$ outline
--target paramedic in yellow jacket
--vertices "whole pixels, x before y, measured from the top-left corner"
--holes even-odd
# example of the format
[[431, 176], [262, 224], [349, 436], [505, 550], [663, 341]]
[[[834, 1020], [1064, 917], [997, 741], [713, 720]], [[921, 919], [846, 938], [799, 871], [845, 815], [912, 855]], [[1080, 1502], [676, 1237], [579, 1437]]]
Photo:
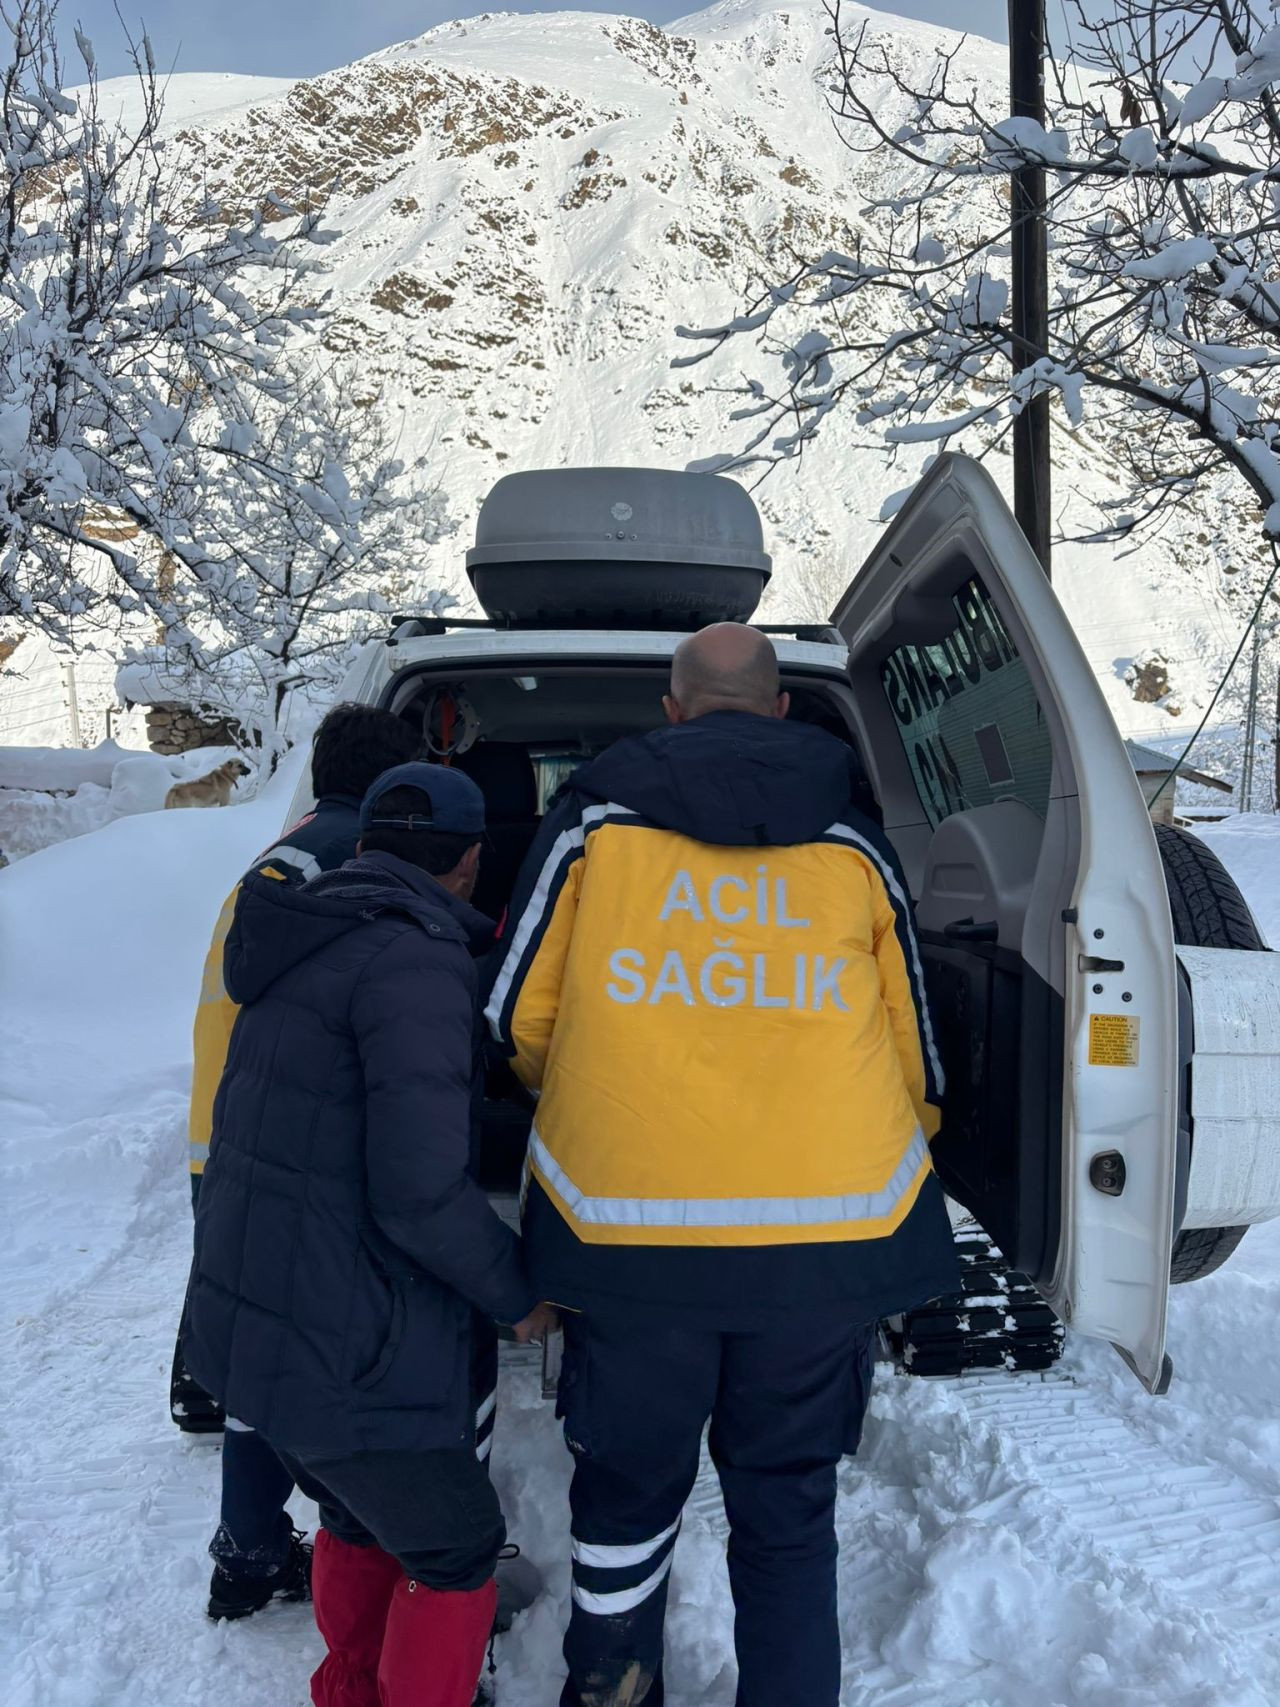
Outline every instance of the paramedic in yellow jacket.
[[[233, 1419], [227, 1422], [223, 1445], [221, 1516], [210, 1550], [214, 1562], [207, 1613], [214, 1619], [235, 1619], [253, 1614], [274, 1599], [301, 1599], [308, 1594], [310, 1549], [296, 1537], [285, 1504], [294, 1489], [292, 1477], [263, 1438]], [[267, 870], [284, 882], [301, 884], [355, 856], [360, 805], [367, 788], [382, 772], [421, 755], [421, 732], [387, 711], [358, 704], [339, 704], [327, 714], [315, 734], [311, 758], [314, 807], [253, 863], [252, 871]], [[238, 1010], [224, 987], [222, 963], [224, 946], [240, 890], [238, 883], [219, 913], [205, 966], [193, 1030], [193, 1076], [187, 1135], [193, 1205], [209, 1152], [214, 1104]], [[171, 1392], [173, 1419], [188, 1432], [208, 1432], [223, 1425], [219, 1409], [185, 1371], [179, 1350], [175, 1355]]]
[[[253, 863], [254, 871], [274, 861], [290, 881], [304, 882], [354, 857], [360, 805], [367, 787], [386, 769], [421, 756], [422, 734], [399, 717], [375, 707], [341, 703], [327, 714], [315, 734], [311, 760], [314, 807]], [[237, 883], [220, 910], [206, 959], [193, 1030], [193, 1081], [188, 1123], [189, 1165], [194, 1203], [209, 1150], [214, 1103], [238, 1009], [226, 993], [222, 968], [223, 949], [241, 887]]]
[[939, 1122], [942, 1073], [905, 880], [888, 840], [854, 805], [860, 778], [853, 752], [831, 734], [789, 721], [772, 644], [756, 630], [724, 623], [686, 639], [675, 653], [665, 729], [623, 740], [575, 773], [550, 811], [517, 888], [486, 1013], [495, 1036], [538, 1101], [529, 1147], [524, 1232], [536, 1292], [568, 1311], [560, 1412], [576, 1463], [573, 1484], [573, 1595], [563, 1707], [638, 1707], [662, 1701], [662, 1632], [668, 1570], [707, 1420], [730, 1523], [729, 1568], [737, 1607], [738, 1707], [837, 1707], [840, 1676], [834, 1513], [837, 1462], [856, 1442], [868, 1394], [875, 1322], [958, 1286], [950, 1227], [928, 1148]]

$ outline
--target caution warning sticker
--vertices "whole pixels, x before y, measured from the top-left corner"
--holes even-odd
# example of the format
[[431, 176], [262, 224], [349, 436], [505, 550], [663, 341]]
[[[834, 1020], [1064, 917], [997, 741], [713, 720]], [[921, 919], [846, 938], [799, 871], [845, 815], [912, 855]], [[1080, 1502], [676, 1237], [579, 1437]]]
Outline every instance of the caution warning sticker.
[[1109, 1067], [1134, 1067], [1138, 1065], [1140, 1020], [1137, 1016], [1121, 1014], [1094, 1014], [1090, 1016], [1089, 1039], [1089, 1065]]

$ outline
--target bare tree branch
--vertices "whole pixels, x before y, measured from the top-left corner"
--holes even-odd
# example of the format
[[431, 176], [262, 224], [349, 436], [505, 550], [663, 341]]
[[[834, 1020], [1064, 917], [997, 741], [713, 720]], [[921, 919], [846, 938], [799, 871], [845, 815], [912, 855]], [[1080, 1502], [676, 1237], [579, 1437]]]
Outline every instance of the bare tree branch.
[[[1227, 474], [1244, 482], [1264, 533], [1280, 538], [1280, 106], [1280, 24], [1246, 0], [1113, 0], [1105, 7], [1068, 0], [1073, 61], [1052, 67], [1053, 110], [1046, 128], [1008, 114], [1004, 90], [978, 76], [964, 42], [947, 37], [924, 65], [893, 31], [827, 0], [833, 43], [831, 113], [851, 151], [871, 156], [885, 189], [864, 206], [854, 253], [813, 256], [763, 288], [724, 324], [679, 331], [697, 347], [675, 365], [688, 367], [748, 338], [782, 370], [775, 385], [750, 373], [736, 392], [751, 436], [717, 466], [768, 468], [803, 453], [835, 409], [850, 413], [891, 459], [903, 445], [963, 443], [985, 455], [1035, 394], [1050, 392], [1074, 427], [1088, 422], [1120, 460], [1128, 489], [1103, 518], [1102, 532], [1123, 539], [1159, 526], [1167, 509]], [[1016, 339], [1009, 315], [1010, 173], [1043, 164], [1049, 176], [1050, 323], [1044, 348]]]

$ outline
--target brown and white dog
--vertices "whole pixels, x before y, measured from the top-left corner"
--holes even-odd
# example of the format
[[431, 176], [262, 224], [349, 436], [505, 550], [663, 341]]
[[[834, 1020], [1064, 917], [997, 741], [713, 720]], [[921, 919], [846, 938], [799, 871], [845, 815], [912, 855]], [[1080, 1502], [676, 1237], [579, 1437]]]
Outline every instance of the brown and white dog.
[[165, 809], [219, 807], [228, 805], [236, 783], [240, 778], [249, 774], [249, 766], [237, 759], [231, 759], [204, 776], [193, 780], [176, 784], [169, 789], [164, 802]]

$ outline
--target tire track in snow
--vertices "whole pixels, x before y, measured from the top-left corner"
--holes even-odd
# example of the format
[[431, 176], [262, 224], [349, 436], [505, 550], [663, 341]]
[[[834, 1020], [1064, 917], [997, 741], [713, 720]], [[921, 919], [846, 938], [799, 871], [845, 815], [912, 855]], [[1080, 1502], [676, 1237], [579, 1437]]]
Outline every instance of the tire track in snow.
[[[840, 1473], [846, 1707], [1025, 1707], [1028, 1700], [1236, 1707], [1266, 1701], [1280, 1666], [1280, 1608], [1274, 1593], [1280, 1549], [1280, 1502], [1244, 1470], [1213, 1456], [1189, 1386], [1184, 1417], [1175, 1398], [1146, 1404], [1087, 1366], [1046, 1379], [997, 1375], [938, 1383], [881, 1377], [865, 1455]], [[10, 1426], [4, 1579], [21, 1648], [5, 1707], [186, 1707], [216, 1699], [231, 1707], [299, 1707], [318, 1644], [305, 1608], [281, 1608], [243, 1629], [213, 1630], [203, 1620], [206, 1542], [216, 1502], [217, 1452], [212, 1443], [179, 1439], [163, 1414], [167, 1364], [190, 1240], [183, 1182], [148, 1184], [123, 1242], [87, 1268], [86, 1282], [10, 1332], [5, 1364], [23, 1404]], [[691, 1548], [673, 1611], [672, 1707], [725, 1707], [732, 1698], [727, 1591], [717, 1553], [725, 1518], [714, 1471], [705, 1462], [688, 1509]], [[1014, 1568], [1036, 1567], [1042, 1600], [1027, 1614], [1026, 1643], [1054, 1641], [1117, 1671], [1098, 1688], [1019, 1695], [1001, 1659], [1009, 1622], [994, 1616], [986, 1650], [963, 1581], [992, 1557], [991, 1581], [999, 1584], [1014, 1548]], [[1181, 1625], [1221, 1687], [1132, 1694], [1137, 1661], [1111, 1626], [1084, 1637], [1097, 1583], [1125, 1604], [1118, 1628], [1138, 1623], [1161, 1642]], [[510, 1663], [537, 1661], [532, 1695], [503, 1667], [506, 1692], [541, 1707], [552, 1682], [559, 1613], [548, 1603], [529, 1635], [511, 1639]], [[520, 1528], [551, 1582], [563, 1545], [559, 1499]], [[947, 1618], [959, 1619], [973, 1647], [956, 1655], [928, 1651]], [[530, 1452], [507, 1434], [504, 1473], [518, 1486], [531, 1468]], [[709, 1648], [721, 1668], [694, 1694], [678, 1692]], [[1050, 1630], [1059, 1599], [1075, 1608]], [[1169, 1418], [1180, 1417], [1192, 1432], [1177, 1438]], [[1241, 1691], [1239, 1672], [1251, 1672], [1257, 1687]], [[971, 1550], [945, 1551], [956, 1534]], [[538, 1482], [539, 1506], [552, 1483]]]
[[1061, 1507], [1064, 1519], [1088, 1535], [1098, 1547], [1182, 1595], [1244, 1639], [1280, 1636], [1280, 1502], [1222, 1464], [1193, 1464], [1175, 1460], [1168, 1446], [1147, 1440], [1128, 1418], [1107, 1410], [1102, 1397], [1065, 1372], [1039, 1381], [975, 1378], [965, 1381], [967, 1423], [972, 1430], [994, 1432], [1017, 1458], [1038, 1490]]
[[7, 1329], [2, 1352], [11, 1392], [22, 1396], [9, 1415], [1, 1479], [7, 1490], [0, 1564], [10, 1658], [4, 1707], [198, 1707], [215, 1699], [229, 1707], [302, 1707], [319, 1645], [308, 1607], [275, 1607], [246, 1626], [211, 1626], [204, 1616], [209, 1568], [205, 1547], [216, 1521], [220, 1454], [216, 1440], [180, 1436], [167, 1418], [168, 1367], [190, 1252], [190, 1219], [181, 1176], [170, 1166], [167, 1185], [148, 1177], [123, 1240], [88, 1265], [82, 1282], [49, 1298], [38, 1314]]
[[[842, 1536], [841, 1581], [846, 1707], [999, 1707], [1028, 1701], [1025, 1656], [1002, 1654], [1009, 1642], [1075, 1649], [1080, 1678], [1045, 1677], [1038, 1700], [1240, 1704], [1272, 1700], [1267, 1684], [1280, 1666], [1280, 1501], [1224, 1462], [1194, 1459], [1195, 1442], [1165, 1440], [1167, 1401], [1153, 1401], [1149, 1429], [1105, 1383], [1062, 1370], [1045, 1377], [990, 1374], [935, 1384], [880, 1376], [865, 1456], [842, 1469], [837, 1521]], [[727, 1529], [715, 1471], [705, 1454], [687, 1518], [723, 1540]], [[1132, 1671], [1144, 1669], [1138, 1655], [1168, 1646], [1171, 1679], [1135, 1696], [1117, 1653]], [[1027, 1625], [1005, 1597], [1031, 1584]], [[955, 1652], [927, 1650], [936, 1632], [951, 1623]]]

